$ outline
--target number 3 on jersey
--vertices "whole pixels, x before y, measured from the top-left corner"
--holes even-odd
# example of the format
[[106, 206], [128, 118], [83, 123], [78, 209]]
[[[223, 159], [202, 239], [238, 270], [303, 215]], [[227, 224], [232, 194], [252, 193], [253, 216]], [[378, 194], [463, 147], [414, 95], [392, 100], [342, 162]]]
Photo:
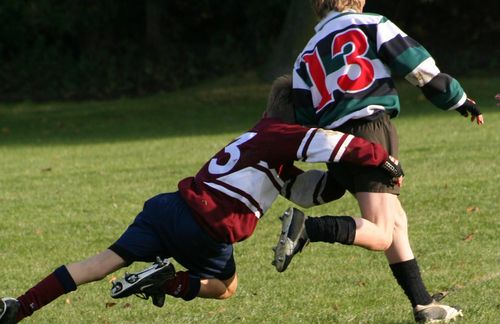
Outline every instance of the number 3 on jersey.
[[[341, 55], [343, 62], [342, 73], [336, 77], [333, 88], [339, 88], [342, 92], [353, 93], [362, 91], [368, 88], [373, 82], [375, 78], [373, 63], [365, 56], [369, 48], [368, 41], [365, 34], [360, 29], [356, 28], [347, 30], [337, 35], [333, 39], [331, 49], [332, 49], [331, 56], [327, 56], [328, 59], [335, 60]], [[317, 48], [314, 52], [304, 55], [303, 60], [307, 65], [311, 80], [316, 87], [321, 97], [321, 100], [316, 108], [318, 111], [322, 109], [329, 103], [335, 100], [332, 95], [333, 90], [329, 90], [327, 83], [327, 74]]]
[[238, 138], [230, 144], [223, 149], [225, 153], [229, 154], [229, 158], [226, 163], [222, 164], [218, 164], [218, 158], [217, 156], [211, 160], [208, 167], [208, 171], [212, 174], [221, 174], [226, 173], [232, 170], [240, 158], [240, 149], [237, 147], [252, 139], [258, 133], [252, 132], [247, 132]]

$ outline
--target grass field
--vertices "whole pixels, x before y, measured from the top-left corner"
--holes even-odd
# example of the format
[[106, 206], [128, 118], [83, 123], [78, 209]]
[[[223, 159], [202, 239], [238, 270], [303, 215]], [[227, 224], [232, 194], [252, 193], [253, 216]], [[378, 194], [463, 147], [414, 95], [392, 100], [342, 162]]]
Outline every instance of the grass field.
[[[126, 227], [141, 208], [144, 200], [160, 192], [175, 191], [178, 180], [194, 173], [209, 157], [230, 140], [252, 126], [263, 110], [269, 85], [260, 83], [250, 77], [239, 80], [226, 79], [182, 91], [137, 99], [122, 99], [105, 102], [0, 104], [0, 296], [18, 296], [59, 265], [84, 258], [109, 246]], [[463, 86], [480, 103], [485, 115], [486, 124], [479, 128], [453, 112], [447, 113], [431, 107], [416, 89], [401, 83], [402, 113], [395, 121], [400, 135], [401, 159], [407, 175], [401, 199], [409, 216], [410, 234], [425, 282], [431, 291], [450, 290], [447, 302], [461, 305], [465, 311], [464, 323], [498, 323], [500, 316], [500, 243], [499, 237], [500, 163], [500, 108], [495, 107], [492, 96], [500, 90], [500, 79], [462, 79]], [[271, 265], [272, 252], [279, 230], [278, 215], [290, 204], [280, 198], [260, 223], [254, 236], [235, 246], [239, 280], [237, 296], [225, 301], [197, 299], [188, 303], [170, 298], [162, 310], [134, 297], [116, 301], [109, 298], [109, 280], [82, 286], [78, 291], [60, 298], [26, 321], [38, 323], [412, 323], [412, 313], [406, 298], [393, 279], [383, 254], [338, 245], [312, 244], [296, 259], [287, 272], [278, 274]], [[310, 214], [359, 214], [354, 199], [347, 195], [338, 202], [308, 210]], [[136, 264], [131, 269], [143, 268], [146, 264]]]

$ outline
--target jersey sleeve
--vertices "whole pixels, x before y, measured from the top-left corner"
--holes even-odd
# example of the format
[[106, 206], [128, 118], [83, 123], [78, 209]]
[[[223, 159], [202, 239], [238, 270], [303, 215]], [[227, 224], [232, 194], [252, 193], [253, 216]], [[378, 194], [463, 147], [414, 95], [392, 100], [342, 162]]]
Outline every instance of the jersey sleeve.
[[336, 131], [315, 128], [311, 128], [303, 139], [297, 152], [297, 159], [306, 162], [346, 162], [361, 166], [376, 167], [384, 163], [388, 157], [387, 151], [379, 144], [370, 142], [362, 138]]
[[382, 60], [390, 69], [393, 74], [404, 78], [413, 85], [420, 88], [425, 97], [434, 105], [443, 110], [447, 110], [454, 109], [462, 105], [466, 99], [466, 94], [458, 81], [449, 75], [442, 73], [437, 66], [435, 61], [427, 50], [415, 40], [406, 34], [398, 27], [388, 19], [383, 18], [378, 25], [376, 40], [378, 53]]

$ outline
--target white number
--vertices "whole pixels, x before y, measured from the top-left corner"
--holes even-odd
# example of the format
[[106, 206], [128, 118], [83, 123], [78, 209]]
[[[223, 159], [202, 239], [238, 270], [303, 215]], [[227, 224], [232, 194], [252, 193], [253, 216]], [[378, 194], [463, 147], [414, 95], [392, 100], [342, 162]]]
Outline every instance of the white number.
[[258, 134], [253, 132], [249, 132], [242, 135], [233, 142], [224, 148], [224, 152], [230, 155], [228, 161], [224, 164], [218, 164], [217, 158], [212, 159], [209, 164], [208, 171], [212, 174], [222, 174], [230, 171], [236, 164], [240, 158], [240, 151], [238, 146], [246, 142], [254, 137], [254, 136]]

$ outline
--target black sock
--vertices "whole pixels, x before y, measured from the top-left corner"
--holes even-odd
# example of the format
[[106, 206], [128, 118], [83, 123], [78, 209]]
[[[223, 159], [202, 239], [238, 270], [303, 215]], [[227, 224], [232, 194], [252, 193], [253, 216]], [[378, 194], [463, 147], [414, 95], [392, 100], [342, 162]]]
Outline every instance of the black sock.
[[332, 243], [336, 242], [347, 245], [352, 245], [354, 241], [356, 232], [356, 224], [353, 218], [349, 216], [323, 216], [321, 217], [308, 217], [305, 223], [306, 231], [311, 242], [325, 242]]
[[409, 299], [413, 307], [417, 305], [426, 305], [432, 302], [432, 298], [428, 292], [423, 282], [416, 259], [410, 260], [398, 263], [392, 264], [390, 266], [394, 276], [406, 295]]

